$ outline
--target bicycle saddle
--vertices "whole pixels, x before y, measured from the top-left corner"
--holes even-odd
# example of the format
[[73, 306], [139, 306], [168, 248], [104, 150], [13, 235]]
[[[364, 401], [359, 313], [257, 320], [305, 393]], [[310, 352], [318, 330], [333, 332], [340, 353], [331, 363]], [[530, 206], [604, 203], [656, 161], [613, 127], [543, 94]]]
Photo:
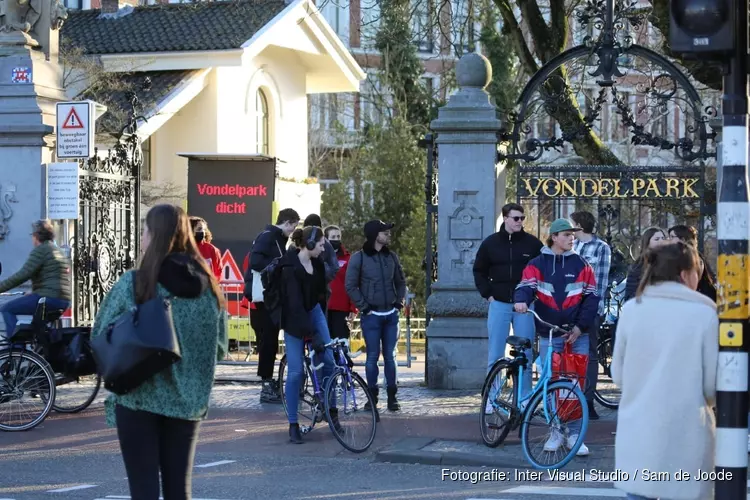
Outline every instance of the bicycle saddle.
[[506, 340], [507, 344], [516, 349], [526, 349], [531, 347], [531, 341], [526, 338], [515, 336], [509, 336]]

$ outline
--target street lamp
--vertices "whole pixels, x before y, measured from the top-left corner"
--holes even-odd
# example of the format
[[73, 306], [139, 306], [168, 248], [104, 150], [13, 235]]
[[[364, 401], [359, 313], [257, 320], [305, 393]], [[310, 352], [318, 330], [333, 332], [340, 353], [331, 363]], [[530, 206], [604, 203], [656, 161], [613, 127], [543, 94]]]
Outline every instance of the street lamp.
[[696, 59], [698, 55], [715, 54], [730, 54], [734, 49], [734, 17], [732, 13], [743, 0], [672, 0], [670, 7], [670, 47], [673, 53]]

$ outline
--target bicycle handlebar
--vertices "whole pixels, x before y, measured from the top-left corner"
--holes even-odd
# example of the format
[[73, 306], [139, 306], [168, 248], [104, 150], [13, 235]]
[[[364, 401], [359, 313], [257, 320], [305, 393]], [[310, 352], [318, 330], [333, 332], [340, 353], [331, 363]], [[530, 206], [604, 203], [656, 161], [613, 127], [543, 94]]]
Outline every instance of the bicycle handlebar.
[[[338, 346], [343, 346], [347, 345], [346, 339], [335, 338], [330, 342], [323, 346], [327, 349], [332, 349]], [[309, 352], [309, 356], [311, 363], [311, 368], [315, 371], [319, 371], [324, 365], [324, 361], [317, 365], [312, 364], [312, 358], [313, 352]]]
[[532, 314], [536, 319], [538, 321], [543, 325], [548, 327], [553, 332], [557, 331], [565, 334], [570, 334], [571, 332], [564, 329], [556, 325], [551, 324], [541, 319], [537, 313], [533, 309], [528, 309], [527, 312]]

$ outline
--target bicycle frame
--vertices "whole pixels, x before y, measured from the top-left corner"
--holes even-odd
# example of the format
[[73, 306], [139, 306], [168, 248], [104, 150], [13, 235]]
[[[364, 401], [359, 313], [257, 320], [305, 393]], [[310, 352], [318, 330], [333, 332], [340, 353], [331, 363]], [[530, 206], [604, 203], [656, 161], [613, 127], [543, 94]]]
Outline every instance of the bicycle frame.
[[[333, 350], [334, 364], [334, 373], [330, 376], [334, 377], [336, 373], [341, 372], [345, 373], [347, 383], [352, 384], [351, 370], [349, 366], [349, 359], [345, 351], [346, 347], [346, 340], [337, 338], [326, 344], [324, 348]], [[306, 361], [311, 367], [314, 387], [316, 396], [325, 396], [323, 388], [320, 386], [316, 372], [325, 366], [323, 362], [315, 366], [313, 359], [314, 351], [310, 343], [306, 343], [307, 352]], [[357, 404], [356, 395], [352, 390], [352, 398], [355, 408]], [[347, 396], [346, 391], [344, 391], [344, 408], [346, 408], [346, 400]]]
[[[537, 384], [532, 389], [528, 395], [522, 397], [523, 377], [525, 376], [526, 368], [523, 364], [518, 364], [518, 386], [516, 389], [519, 408], [523, 402], [530, 400], [540, 392], [547, 392], [548, 388], [548, 384], [552, 381], [552, 356], [553, 352], [552, 345], [553, 334], [560, 331], [564, 334], [571, 333], [555, 325], [550, 324], [542, 320], [535, 311], [529, 309], [527, 313], [530, 313], [542, 324], [549, 328], [549, 341], [547, 350]], [[545, 418], [549, 425], [550, 419], [550, 415], [547, 398], [543, 398]], [[534, 360], [529, 360], [527, 357], [527, 361], [533, 364]], [[529, 365], [529, 373], [532, 369]]]

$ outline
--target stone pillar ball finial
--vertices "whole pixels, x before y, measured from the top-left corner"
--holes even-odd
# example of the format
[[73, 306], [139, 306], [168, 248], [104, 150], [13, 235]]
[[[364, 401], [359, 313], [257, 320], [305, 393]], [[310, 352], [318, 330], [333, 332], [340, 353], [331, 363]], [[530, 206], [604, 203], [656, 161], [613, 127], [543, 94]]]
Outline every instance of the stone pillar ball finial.
[[460, 88], [464, 88], [468, 87], [485, 89], [492, 80], [492, 69], [490, 61], [483, 55], [476, 53], [469, 53], [460, 58], [455, 68], [457, 82]]

